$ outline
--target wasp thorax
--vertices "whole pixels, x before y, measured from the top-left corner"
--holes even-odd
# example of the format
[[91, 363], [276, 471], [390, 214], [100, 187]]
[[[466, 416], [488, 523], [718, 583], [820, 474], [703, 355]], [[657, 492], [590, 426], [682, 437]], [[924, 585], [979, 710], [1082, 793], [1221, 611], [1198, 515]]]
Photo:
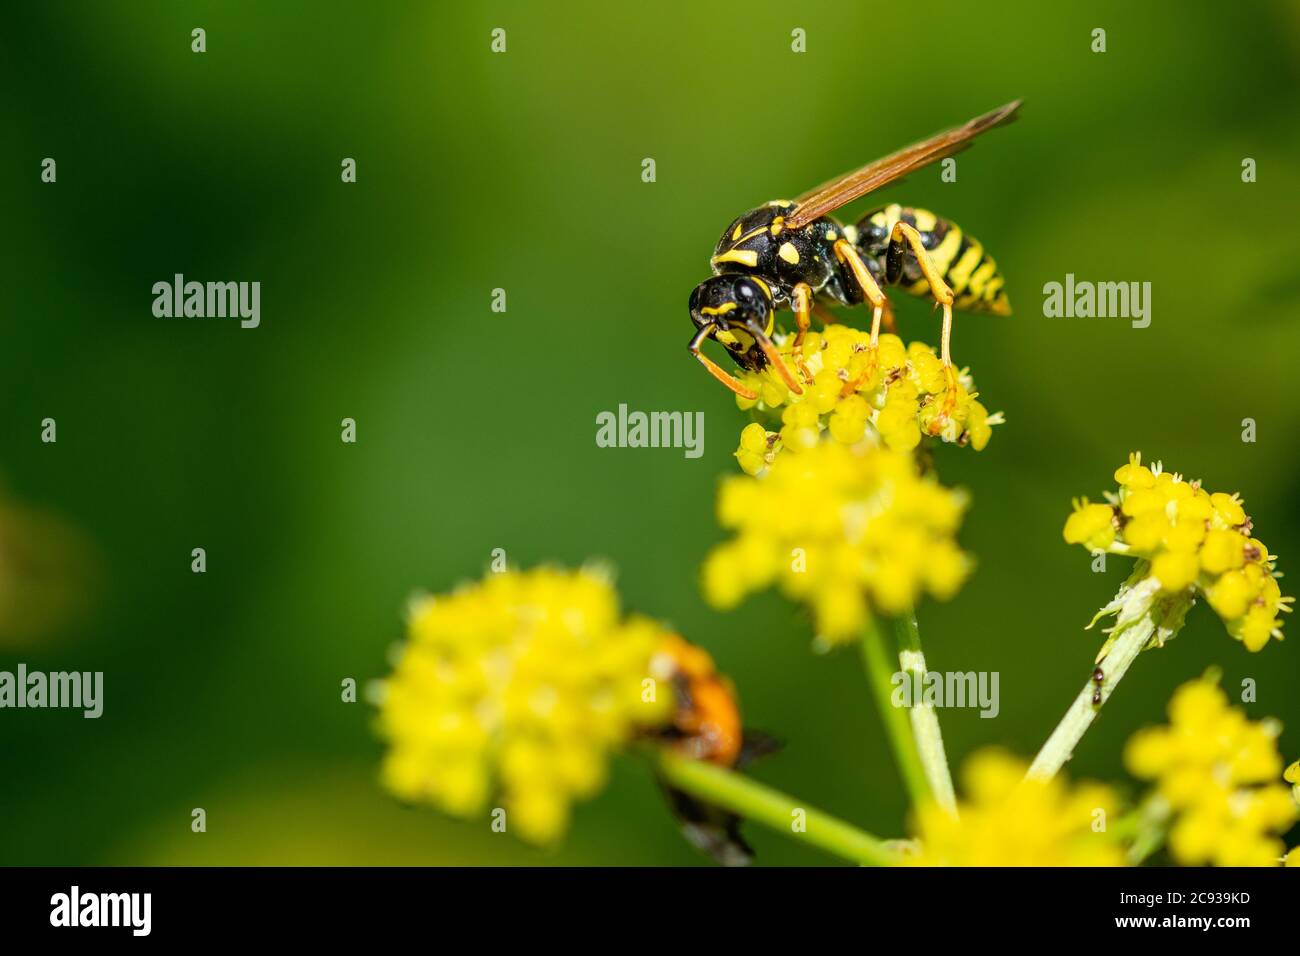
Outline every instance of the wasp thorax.
[[770, 203], [749, 211], [734, 221], [726, 228], [716, 244], [711, 262], [716, 272], [726, 272], [762, 268], [764, 262], [780, 244], [783, 237], [785, 217], [794, 209], [794, 204], [782, 201]]

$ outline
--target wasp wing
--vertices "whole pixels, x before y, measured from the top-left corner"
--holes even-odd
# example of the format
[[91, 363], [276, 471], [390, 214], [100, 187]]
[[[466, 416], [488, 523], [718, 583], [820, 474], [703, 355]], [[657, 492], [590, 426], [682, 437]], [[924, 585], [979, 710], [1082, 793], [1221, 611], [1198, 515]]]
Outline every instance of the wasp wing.
[[796, 199], [797, 209], [785, 219], [787, 228], [797, 229], [868, 193], [900, 178], [915, 170], [968, 148], [975, 137], [990, 129], [1013, 120], [1022, 101], [1016, 100], [953, 129], [938, 134], [828, 182]]

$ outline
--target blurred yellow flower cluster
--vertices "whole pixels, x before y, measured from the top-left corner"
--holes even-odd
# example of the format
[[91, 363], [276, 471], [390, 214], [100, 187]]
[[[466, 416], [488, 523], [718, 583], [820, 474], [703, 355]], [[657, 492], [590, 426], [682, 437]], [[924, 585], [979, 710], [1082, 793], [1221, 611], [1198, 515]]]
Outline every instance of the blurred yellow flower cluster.
[[[808, 332], [798, 358], [813, 379], [798, 396], [790, 392], [777, 370], [771, 367], [743, 376], [744, 385], [758, 394], [757, 400], [737, 399], [740, 408], [756, 410], [764, 441], [760, 448], [756, 432], [747, 429], [736, 455], [743, 469], [753, 475], [767, 465], [783, 447], [801, 451], [815, 445], [824, 431], [843, 444], [856, 444], [870, 432], [890, 448], [902, 451], [914, 450], [925, 434], [980, 450], [988, 443], [992, 425], [1002, 422], [1001, 414], [991, 415], [977, 399], [972, 380], [966, 373], [954, 376], [952, 394], [948, 393], [949, 379], [934, 349], [918, 341], [906, 347], [896, 335], [882, 334], [875, 349], [870, 348], [870, 334], [842, 325], [832, 324], [822, 333]], [[793, 337], [788, 335], [777, 347], [792, 365]]]
[[1282, 639], [1280, 613], [1288, 610], [1291, 599], [1282, 597], [1274, 571], [1274, 559], [1262, 541], [1252, 537], [1252, 524], [1237, 494], [1207, 493], [1197, 481], [1185, 481], [1181, 476], [1142, 464], [1138, 453], [1115, 472], [1118, 493], [1107, 494], [1108, 503], [1091, 503], [1086, 499], [1077, 499], [1064, 527], [1064, 540], [1090, 549], [1134, 556], [1150, 561], [1150, 573], [1165, 594], [1193, 589], [1201, 594], [1224, 621], [1230, 634], [1253, 652], [1262, 649], [1272, 637]]
[[1174, 859], [1185, 865], [1274, 866], [1281, 862], [1286, 847], [1279, 838], [1297, 819], [1297, 805], [1288, 787], [1278, 781], [1283, 765], [1275, 743], [1280, 728], [1273, 722], [1251, 722], [1241, 711], [1230, 707], [1225, 692], [1212, 679], [1199, 679], [1180, 686], [1168, 706], [1170, 725], [1141, 730], [1129, 740], [1124, 760], [1135, 777], [1158, 780], [1157, 791], [1177, 816], [1168, 842]]
[[920, 476], [912, 455], [881, 447], [821, 442], [797, 455], [779, 455], [762, 478], [734, 475], [724, 481], [718, 497], [718, 522], [737, 535], [710, 552], [702, 569], [705, 597], [718, 608], [730, 608], [750, 593], [776, 583], [786, 595], [811, 606], [818, 634], [830, 643], [850, 640], [860, 631], [872, 610], [894, 615], [912, 607], [924, 592], [945, 600], [957, 592], [969, 571], [970, 561], [953, 540], [966, 506], [966, 496]]
[[423, 599], [412, 606], [408, 639], [393, 672], [379, 687], [380, 729], [390, 745], [382, 770], [385, 785], [400, 799], [430, 803], [453, 815], [472, 817], [497, 804], [506, 811], [506, 829], [533, 843], [548, 843], [565, 830], [572, 800], [593, 796], [604, 784], [608, 755], [642, 728], [660, 726], [671, 720], [672, 695], [642, 695], [652, 657], [670, 632], [643, 618], [621, 618], [616, 593], [598, 572], [545, 569], [501, 572], [446, 596]]
[[[1284, 773], [1284, 780], [1292, 785], [1292, 794], [1298, 806], [1300, 806], [1300, 760], [1291, 764]], [[1300, 846], [1292, 848], [1287, 855], [1285, 865], [1289, 867], [1300, 867]]]
[[919, 853], [907, 862], [924, 866], [1124, 866], [1126, 858], [1118, 841], [1109, 833], [1108, 826], [1119, 805], [1114, 793], [1103, 785], [1082, 783], [1072, 789], [1059, 776], [1046, 780], [1024, 779], [1028, 764], [1002, 751], [986, 750], [973, 755], [962, 768], [964, 802], [959, 803], [956, 817], [932, 802], [921, 805], [917, 813], [917, 833], [920, 843]]

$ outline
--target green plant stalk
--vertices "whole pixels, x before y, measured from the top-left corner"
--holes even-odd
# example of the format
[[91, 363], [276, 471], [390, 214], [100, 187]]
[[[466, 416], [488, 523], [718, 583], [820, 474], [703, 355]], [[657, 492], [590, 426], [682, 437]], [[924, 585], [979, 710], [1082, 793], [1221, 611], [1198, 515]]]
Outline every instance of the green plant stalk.
[[[785, 794], [718, 765], [690, 758], [666, 749], [660, 749], [655, 756], [656, 767], [665, 781], [683, 792], [860, 865], [880, 866], [897, 864], [901, 858], [879, 839], [826, 813], [806, 805]], [[803, 825], [800, 830], [794, 825], [801, 820]]]
[[1186, 613], [1195, 604], [1195, 596], [1189, 591], [1164, 594], [1158, 580], [1151, 576], [1149, 562], [1140, 560], [1112, 600], [1098, 612], [1089, 628], [1105, 615], [1116, 614], [1116, 622], [1095, 661], [1102, 674], [1099, 682], [1091, 676], [1034, 760], [1026, 778], [1050, 779], [1072, 756], [1077, 745], [1136, 658], [1144, 649], [1160, 646], [1177, 636], [1183, 625]]
[[938, 805], [956, 816], [957, 811], [955, 792], [936, 711], [932, 704], [916, 698], [916, 691], [924, 686], [927, 667], [920, 640], [919, 630], [914, 611], [895, 618], [894, 625], [899, 648], [900, 667], [907, 674], [913, 689], [913, 698], [909, 713], [912, 732], [928, 784]]
[[932, 791], [908, 717], [903, 708], [894, 706], [892, 699], [893, 679], [896, 670], [886, 649], [877, 623], [871, 619], [864, 628], [861, 639], [861, 646], [868, 683], [874, 695], [903, 779], [914, 804], [923, 803], [930, 798]]
[[1052, 778], [1073, 755], [1074, 751], [1112, 693], [1147, 644], [1156, 628], [1150, 618], [1145, 618], [1121, 633], [1105, 657], [1105, 678], [1100, 684], [1101, 700], [1093, 705], [1092, 698], [1100, 687], [1090, 677], [1047, 741], [1030, 766], [1028, 777], [1044, 780]]
[[1138, 866], [1162, 847], [1167, 837], [1170, 818], [1169, 806], [1162, 798], [1153, 795], [1144, 800], [1139, 806], [1126, 813], [1115, 822], [1111, 828], [1113, 833], [1128, 843], [1127, 857], [1129, 865]]
[[[1149, 642], [1155, 630], [1154, 622], [1148, 615], [1119, 634], [1104, 657], [1104, 678], [1100, 685], [1089, 679], [1033, 761], [1027, 774], [1028, 778], [1049, 779], [1072, 757], [1075, 748], [1133, 662]], [[1100, 701], [1094, 705], [1093, 698], [1100, 689]]]
[[1162, 826], [1151, 828], [1139, 835], [1128, 850], [1128, 861], [1130, 865], [1137, 866], [1143, 863], [1163, 846], [1167, 836], [1167, 829]]

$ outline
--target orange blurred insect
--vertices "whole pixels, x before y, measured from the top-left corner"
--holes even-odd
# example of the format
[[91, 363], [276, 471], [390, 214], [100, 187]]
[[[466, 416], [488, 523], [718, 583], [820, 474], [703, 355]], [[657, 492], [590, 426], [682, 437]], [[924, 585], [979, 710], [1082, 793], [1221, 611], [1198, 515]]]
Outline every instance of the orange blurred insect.
[[[659, 735], [690, 757], [734, 769], [742, 768], [753, 759], [775, 751], [780, 746], [766, 734], [744, 730], [732, 681], [717, 672], [713, 659], [706, 651], [673, 634], [662, 643], [651, 663], [653, 677], [672, 686], [676, 706], [671, 726]], [[740, 817], [684, 793], [661, 781], [671, 807], [687, 840], [726, 866], [748, 865], [754, 853], [739, 833]]]

